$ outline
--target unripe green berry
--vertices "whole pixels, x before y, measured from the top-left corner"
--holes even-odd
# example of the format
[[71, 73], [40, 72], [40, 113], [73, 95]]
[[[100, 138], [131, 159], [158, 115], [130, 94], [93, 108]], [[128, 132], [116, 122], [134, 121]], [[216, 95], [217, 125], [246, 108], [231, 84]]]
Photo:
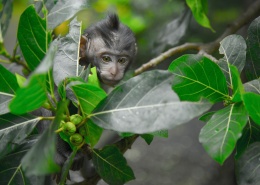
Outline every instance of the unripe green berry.
[[70, 135], [74, 134], [76, 131], [76, 126], [71, 122], [65, 122], [67, 123], [63, 124], [63, 130], [65, 134]]
[[79, 132], [82, 136], [86, 136], [87, 134], [87, 132], [85, 126], [84, 125], [79, 128]]
[[82, 116], [78, 114], [73, 114], [75, 115], [70, 116], [70, 121], [76, 125], [78, 125], [82, 120]]
[[70, 141], [73, 145], [78, 146], [83, 142], [83, 138], [80, 134], [76, 133], [70, 136]]

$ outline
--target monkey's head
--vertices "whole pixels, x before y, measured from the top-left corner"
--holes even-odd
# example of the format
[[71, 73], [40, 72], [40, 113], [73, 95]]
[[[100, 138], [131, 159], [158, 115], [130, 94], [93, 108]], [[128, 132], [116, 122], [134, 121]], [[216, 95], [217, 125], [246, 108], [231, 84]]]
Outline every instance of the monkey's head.
[[127, 69], [133, 60], [135, 56], [137, 51], [136, 44], [136, 40], [134, 35], [132, 31], [126, 26], [119, 22], [118, 16], [115, 14], [109, 14], [107, 18], [103, 20], [88, 28], [85, 32], [81, 39], [81, 56], [84, 60], [79, 61], [81, 65], [86, 65], [90, 63], [94, 66], [96, 66], [98, 74], [100, 81], [107, 85], [112, 86], [116, 85], [123, 77], [126, 69]]

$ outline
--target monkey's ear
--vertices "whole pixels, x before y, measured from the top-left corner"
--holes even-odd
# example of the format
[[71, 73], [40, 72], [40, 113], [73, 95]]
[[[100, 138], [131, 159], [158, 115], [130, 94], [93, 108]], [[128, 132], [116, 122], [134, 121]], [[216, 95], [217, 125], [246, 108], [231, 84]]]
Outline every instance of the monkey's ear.
[[87, 43], [87, 39], [88, 40], [86, 36], [82, 35], [80, 39], [80, 51], [79, 55], [80, 53], [80, 58], [82, 58], [86, 57], [86, 49], [87, 45], [86, 47]]

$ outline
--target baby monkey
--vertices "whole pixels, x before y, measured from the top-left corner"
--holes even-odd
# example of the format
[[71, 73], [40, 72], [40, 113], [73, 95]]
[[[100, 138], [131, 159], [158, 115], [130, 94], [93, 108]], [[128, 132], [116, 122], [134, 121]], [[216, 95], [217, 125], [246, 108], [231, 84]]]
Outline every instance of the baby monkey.
[[115, 14], [108, 14], [107, 18], [87, 28], [81, 38], [80, 49], [80, 65], [87, 66], [91, 63], [91, 66], [96, 66], [99, 79], [102, 83], [109, 86], [113, 86], [117, 84], [124, 76], [125, 72], [130, 65], [134, 59], [137, 51], [136, 42], [135, 36], [131, 30], [120, 22], [118, 16]]

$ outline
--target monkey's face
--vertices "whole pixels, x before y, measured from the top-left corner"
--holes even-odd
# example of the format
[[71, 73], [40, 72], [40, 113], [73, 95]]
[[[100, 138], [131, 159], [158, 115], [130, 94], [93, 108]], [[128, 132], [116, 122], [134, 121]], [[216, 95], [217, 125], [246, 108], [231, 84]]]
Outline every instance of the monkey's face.
[[95, 59], [98, 64], [98, 71], [100, 80], [105, 84], [112, 86], [116, 85], [122, 79], [124, 75], [125, 70], [129, 64], [130, 62], [130, 57], [122, 53], [115, 53], [115, 51], [112, 52], [114, 53], [106, 52], [108, 51], [107, 49], [105, 53], [102, 53], [95, 58]]

